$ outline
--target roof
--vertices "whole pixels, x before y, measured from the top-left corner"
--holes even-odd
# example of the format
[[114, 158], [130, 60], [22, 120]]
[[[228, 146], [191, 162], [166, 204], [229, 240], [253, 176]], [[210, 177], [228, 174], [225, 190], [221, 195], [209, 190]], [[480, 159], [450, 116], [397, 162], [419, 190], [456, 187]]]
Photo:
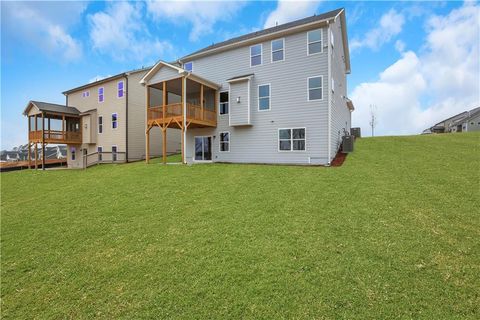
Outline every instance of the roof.
[[185, 61], [189, 59], [225, 48], [234, 46], [246, 42], [253, 41], [254, 39], [261, 38], [287, 31], [291, 29], [300, 27], [311, 24], [323, 22], [328, 20], [335, 19], [339, 14], [341, 17], [342, 28], [345, 53], [345, 62], [347, 66], [347, 72], [350, 72], [350, 64], [348, 44], [348, 40], [346, 36], [346, 29], [345, 12], [344, 7], [318, 15], [315, 15], [273, 27], [261, 30], [240, 36], [205, 47], [179, 59], [181, 61]]
[[226, 80], [228, 82], [233, 81], [246, 79], [251, 77], [255, 74], [252, 73], [250, 74], [242, 75], [234, 77], [231, 78]]
[[125, 77], [131, 74], [139, 72], [148, 70], [152, 68], [151, 66], [142, 68], [138, 69], [135, 69], [117, 74], [100, 80], [96, 81], [83, 85], [70, 89], [61, 93], [65, 94], [64, 95], [94, 86], [114, 80], [120, 78]]
[[65, 114], [78, 115], [81, 113], [74, 107], [71, 107], [63, 105], [37, 101], [30, 101], [22, 114], [27, 115], [28, 111], [32, 105], [39, 109], [39, 111], [44, 112], [49, 112]]

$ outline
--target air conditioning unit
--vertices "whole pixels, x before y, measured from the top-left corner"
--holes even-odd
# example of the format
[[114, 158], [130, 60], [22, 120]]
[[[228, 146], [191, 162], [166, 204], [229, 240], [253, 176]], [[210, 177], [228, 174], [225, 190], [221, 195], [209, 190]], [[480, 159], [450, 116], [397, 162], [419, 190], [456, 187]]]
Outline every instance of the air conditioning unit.
[[342, 153], [348, 153], [353, 152], [354, 148], [354, 136], [352, 135], [344, 135], [342, 138]]

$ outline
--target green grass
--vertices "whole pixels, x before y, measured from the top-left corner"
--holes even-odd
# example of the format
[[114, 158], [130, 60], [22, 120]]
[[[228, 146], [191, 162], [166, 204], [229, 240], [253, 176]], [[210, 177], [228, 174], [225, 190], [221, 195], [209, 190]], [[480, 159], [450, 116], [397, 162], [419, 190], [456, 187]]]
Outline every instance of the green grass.
[[120, 165], [103, 165], [84, 170], [2, 172], [1, 179], [1, 281], [2, 315], [4, 319], [160, 318], [207, 319], [217, 318], [308, 319], [478, 319], [480, 315], [480, 214], [479, 197], [480, 165], [479, 134], [448, 134], [440, 135], [360, 139], [344, 165], [338, 168], [215, 164], [188, 166], [135, 163]]

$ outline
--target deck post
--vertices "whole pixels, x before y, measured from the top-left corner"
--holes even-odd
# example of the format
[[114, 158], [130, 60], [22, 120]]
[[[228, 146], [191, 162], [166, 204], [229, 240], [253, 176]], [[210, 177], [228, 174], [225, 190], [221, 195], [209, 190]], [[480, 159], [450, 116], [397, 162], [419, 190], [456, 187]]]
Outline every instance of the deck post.
[[145, 127], [146, 131], [145, 132], [146, 137], [145, 148], [146, 155], [145, 156], [145, 161], [147, 165], [149, 162], [149, 145], [150, 141], [149, 132], [149, 114], [150, 94], [150, 89], [148, 85], [149, 84], [146, 84], [145, 91], [146, 114], [145, 121], [146, 126]]
[[146, 162], [148, 165], [150, 158], [150, 152], [149, 148], [150, 142], [150, 133], [149, 135], [150, 129], [147, 129], [146, 132]]
[[42, 113], [42, 170], [45, 170], [45, 145], [44, 140], [45, 142], [45, 136], [44, 138], [45, 132], [44, 128], [45, 126], [45, 120], [44, 113]]
[[62, 115], [62, 137], [64, 141], [66, 140], [65, 125], [65, 115]]
[[28, 161], [28, 169], [32, 168], [31, 167], [31, 149], [30, 151], [31, 145], [30, 141], [31, 123], [31, 116], [28, 116], [28, 149], [27, 153]]
[[201, 119], [203, 122], [204, 118], [204, 86], [205, 85], [201, 84], [200, 91], [200, 98], [201, 114]]
[[167, 129], [165, 124], [166, 110], [167, 100], [166, 81], [163, 81], [162, 84], [162, 128], [161, 126], [162, 134], [162, 160], [165, 165], [167, 161], [166, 159], [167, 141], [166, 137], [167, 133]]
[[163, 138], [162, 145], [162, 159], [164, 164], [166, 164], [167, 160], [167, 128], [161, 128], [162, 132], [162, 140]]
[[37, 114], [35, 114], [34, 117], [34, 121], [35, 121], [34, 125], [35, 133], [34, 137], [35, 145], [35, 153], [34, 151], [35, 159], [35, 168], [37, 171], [38, 167], [37, 161], [38, 157], [38, 150], [37, 143], [36, 138], [37, 140], [36, 134], [38, 133], [36, 133], [38, 129], [37, 118]]
[[35, 143], [35, 147], [34, 151], [35, 159], [35, 170], [39, 169], [38, 168], [38, 161], [37, 163], [38, 155], [38, 145], [36, 141]]

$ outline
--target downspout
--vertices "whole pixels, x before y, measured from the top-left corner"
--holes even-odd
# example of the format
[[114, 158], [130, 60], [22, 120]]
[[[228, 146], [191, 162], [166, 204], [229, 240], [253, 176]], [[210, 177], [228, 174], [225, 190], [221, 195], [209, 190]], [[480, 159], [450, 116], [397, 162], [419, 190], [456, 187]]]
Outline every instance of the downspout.
[[330, 26], [330, 22], [328, 19], [327, 24], [328, 28], [327, 29], [327, 43], [328, 51], [327, 49], [328, 57], [328, 74], [327, 87], [326, 85], [328, 92], [328, 126], [327, 124], [328, 130], [328, 150], [328, 163], [327, 163], [329, 167], [331, 164], [331, 87], [330, 89], [331, 83], [331, 48], [330, 44], [331, 40], [330, 38], [331, 34]]
[[129, 89], [128, 84], [128, 74], [125, 74], [125, 83], [126, 93], [125, 97], [126, 101], [126, 126], [125, 124], [126, 130], [126, 152], [125, 155], [127, 164], [128, 162], [128, 121], [128, 98]]

